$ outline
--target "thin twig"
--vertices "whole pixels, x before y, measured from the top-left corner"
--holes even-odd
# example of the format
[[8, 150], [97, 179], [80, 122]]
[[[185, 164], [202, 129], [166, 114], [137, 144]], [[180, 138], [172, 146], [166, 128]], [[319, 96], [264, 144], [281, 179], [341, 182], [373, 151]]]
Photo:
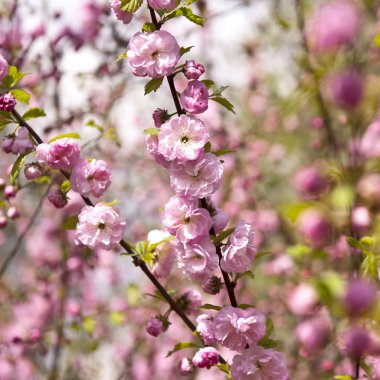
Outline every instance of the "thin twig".
[[17, 240], [15, 245], [0, 268], [0, 280], [6, 271], [8, 268], [10, 264], [17, 254], [22, 243], [37, 217], [42, 207], [42, 204], [44, 199], [47, 195], [50, 189], [51, 185], [47, 186], [47, 187], [36, 208], [30, 219], [28, 224], [24, 231], [21, 234]]

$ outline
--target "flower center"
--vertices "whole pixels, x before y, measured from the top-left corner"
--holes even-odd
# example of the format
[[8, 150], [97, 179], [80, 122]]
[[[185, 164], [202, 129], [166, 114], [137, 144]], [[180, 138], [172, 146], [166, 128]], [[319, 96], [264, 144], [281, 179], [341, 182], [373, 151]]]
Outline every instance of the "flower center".
[[184, 135], [181, 139], [181, 142], [185, 144], [189, 141], [189, 138], [185, 136]]
[[191, 220], [190, 217], [186, 217], [184, 220], [185, 225], [186, 224], [190, 223]]
[[158, 50], [154, 52], [153, 51], [152, 56], [153, 58], [157, 58], [160, 54], [160, 52]]
[[102, 230], [105, 229], [106, 226], [105, 223], [99, 223], [98, 226], [98, 228]]

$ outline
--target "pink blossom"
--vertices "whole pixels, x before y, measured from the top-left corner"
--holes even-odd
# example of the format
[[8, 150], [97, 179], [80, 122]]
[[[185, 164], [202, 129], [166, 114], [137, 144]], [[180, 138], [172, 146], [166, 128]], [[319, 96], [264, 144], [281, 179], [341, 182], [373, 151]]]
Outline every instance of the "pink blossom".
[[178, 267], [187, 275], [189, 279], [203, 282], [207, 280], [215, 269], [218, 267], [218, 257], [216, 253], [216, 249], [209, 237], [205, 237], [195, 243], [178, 243], [177, 250]]
[[44, 143], [37, 146], [36, 151], [36, 159], [44, 161], [53, 169], [60, 170], [58, 169], [68, 170], [72, 168], [76, 164], [79, 159], [80, 153], [80, 148], [78, 143], [72, 139], [68, 138], [64, 138], [53, 141], [49, 144]]
[[337, 0], [335, 1], [329, 2], [318, 9], [309, 21], [307, 28], [307, 34], [311, 47], [318, 52], [323, 52], [346, 45], [350, 45], [354, 43], [357, 37], [361, 24], [361, 16], [356, 6], [351, 3], [351, 2], [343, 0]]
[[315, 166], [307, 166], [298, 170], [293, 178], [293, 184], [295, 188], [301, 195], [312, 196], [317, 196], [325, 189], [327, 185], [327, 181], [325, 177], [321, 174], [319, 169]]
[[22, 154], [29, 152], [34, 149], [34, 145], [30, 139], [28, 130], [24, 127], [20, 127], [17, 131], [17, 135], [12, 135], [5, 138], [2, 144], [2, 149], [5, 153]]
[[166, 160], [164, 156], [158, 151], [158, 136], [156, 135], [150, 135], [150, 134], [146, 136], [146, 140], [147, 150], [149, 154], [153, 157], [156, 162], [156, 163], [165, 168], [168, 169], [170, 168], [171, 162]]
[[346, 355], [353, 356], [355, 358], [359, 358], [363, 355], [369, 352], [371, 344], [370, 333], [364, 328], [357, 326], [358, 327], [353, 327], [345, 332], [343, 335], [343, 350]]
[[82, 244], [92, 249], [97, 248], [103, 248], [110, 251], [123, 237], [126, 226], [126, 222], [122, 220], [118, 210], [112, 207], [102, 203], [99, 203], [93, 207], [94, 206], [85, 206], [82, 210], [78, 217], [78, 223], [76, 229], [76, 234], [75, 238], [76, 244]]
[[180, 196], [173, 196], [165, 206], [162, 222], [169, 232], [177, 237], [177, 239], [183, 243], [194, 241], [208, 234], [212, 225], [212, 221], [209, 213], [206, 209], [198, 208], [198, 201], [195, 199], [190, 199]]
[[168, 232], [159, 230], [153, 230], [148, 233], [147, 239], [150, 245], [155, 244], [162, 242], [155, 249], [156, 259], [152, 270], [154, 274], [157, 278], [165, 278], [169, 276], [175, 260], [175, 246], [173, 240], [166, 240], [172, 236]]
[[206, 280], [202, 286], [203, 289], [205, 293], [215, 295], [219, 293], [222, 287], [222, 282], [220, 278], [214, 275], [213, 275]]
[[70, 179], [72, 189], [84, 196], [87, 196], [91, 194], [95, 197], [101, 197], [108, 188], [111, 183], [111, 176], [106, 161], [93, 159], [89, 162], [85, 159], [80, 159], [74, 166]]
[[174, 161], [170, 168], [170, 176], [171, 186], [177, 194], [189, 197], [203, 198], [214, 193], [220, 187], [223, 172], [223, 168], [217, 156], [211, 153], [206, 153], [204, 156], [196, 160], [183, 162], [183, 163]]
[[360, 152], [368, 158], [373, 157], [380, 157], [380, 119], [376, 119], [369, 125], [362, 137], [360, 144]]
[[327, 80], [328, 91], [332, 101], [337, 105], [348, 110], [356, 108], [360, 104], [364, 90], [363, 87], [363, 80], [361, 76], [357, 71], [353, 70], [347, 70], [329, 77]]
[[203, 65], [198, 63], [194, 60], [189, 60], [191, 61], [186, 61], [183, 71], [187, 79], [193, 79], [197, 80], [205, 71], [205, 69]]
[[307, 209], [300, 215], [297, 221], [299, 228], [300, 233], [309, 244], [315, 247], [322, 247], [327, 244], [330, 240], [332, 235], [332, 227], [330, 223], [323, 213], [316, 209]]
[[12, 112], [16, 105], [16, 101], [14, 96], [13, 96], [11, 92], [0, 95], [0, 110], [7, 112]]
[[195, 160], [203, 153], [203, 148], [209, 138], [208, 132], [203, 122], [198, 119], [184, 115], [173, 117], [161, 126], [161, 130], [158, 135], [158, 151], [163, 155], [166, 160], [171, 161], [177, 159], [182, 161]]
[[233, 233], [229, 236], [228, 244], [221, 249], [223, 257], [221, 261], [221, 267], [224, 271], [232, 273], [242, 273], [248, 271], [251, 263], [257, 253], [253, 243], [254, 235], [254, 230], [251, 225], [240, 220], [237, 226]]
[[54, 188], [50, 190], [48, 194], [48, 200], [57, 208], [62, 208], [66, 206], [68, 202], [66, 195], [62, 193], [63, 192], [59, 189], [54, 189]]
[[131, 39], [128, 45], [127, 55], [129, 64], [131, 66], [133, 74], [140, 77], [148, 76], [153, 78], [157, 78], [169, 75], [173, 72], [179, 59], [179, 52], [180, 48], [176, 40], [169, 32], [159, 30], [152, 33], [140, 32], [136, 33]]
[[183, 358], [178, 364], [178, 369], [181, 375], [183, 376], [187, 376], [193, 373], [194, 371], [194, 366], [191, 361], [191, 360], [187, 358]]
[[146, 328], [146, 332], [151, 335], [155, 337], [159, 336], [163, 331], [163, 323], [160, 319], [156, 318], [150, 318], [147, 323]]
[[122, 11], [120, 8], [121, 4], [121, 0], [110, 0], [110, 3], [112, 11], [117, 19], [125, 24], [129, 24], [131, 21], [133, 17], [133, 14], [125, 11]]
[[42, 171], [40, 165], [37, 163], [31, 163], [25, 165], [24, 174], [26, 179], [31, 180], [33, 180], [40, 177], [42, 175]]
[[9, 72], [9, 67], [8, 63], [2, 55], [0, 53], [0, 82], [2, 82], [8, 74]]
[[236, 351], [244, 350], [247, 345], [255, 344], [266, 335], [266, 318], [259, 310], [252, 308], [242, 309], [229, 306], [224, 306], [214, 318], [215, 337], [222, 345]]
[[318, 303], [318, 296], [316, 292], [312, 286], [305, 283], [301, 283], [288, 295], [287, 300], [287, 304], [290, 310], [295, 314], [300, 316], [308, 314], [312, 312]]
[[323, 316], [318, 316], [305, 320], [297, 325], [295, 332], [296, 337], [299, 342], [305, 350], [309, 353], [313, 353], [317, 351], [322, 350], [326, 346], [329, 341], [330, 334], [330, 330], [331, 330], [329, 321]]
[[208, 90], [206, 86], [203, 82], [197, 80], [193, 80], [189, 82], [187, 87], [181, 95], [180, 98], [181, 103], [186, 112], [193, 114], [198, 114], [202, 113], [206, 111], [208, 107]]
[[253, 346], [243, 351], [243, 354], [235, 355], [232, 362], [231, 369], [232, 379], [237, 380], [289, 380], [289, 375], [286, 367], [286, 363], [283, 353], [275, 351], [271, 349], [265, 349], [260, 346]]
[[202, 298], [201, 294], [197, 290], [191, 289], [183, 292], [179, 300], [179, 304], [181, 304], [183, 309], [185, 313], [194, 314], [198, 314], [199, 312], [199, 308], [202, 304]]
[[177, 5], [177, 0], [148, 0], [149, 5], [154, 9], [157, 10], [167, 9], [171, 10], [175, 8]]
[[196, 319], [197, 325], [196, 330], [200, 335], [204, 341], [205, 345], [213, 345], [216, 341], [214, 327], [212, 316], [208, 314], [200, 314]]
[[214, 229], [216, 234], [222, 232], [227, 225], [229, 220], [229, 216], [220, 208], [216, 207], [211, 213], [213, 224]]
[[344, 304], [345, 308], [350, 315], [360, 315], [368, 311], [373, 307], [376, 300], [376, 288], [374, 284], [365, 279], [358, 278], [350, 281], [347, 287], [346, 292], [344, 296]]
[[152, 117], [156, 128], [160, 128], [162, 125], [164, 123], [169, 120], [170, 117], [167, 110], [165, 110], [158, 108], [153, 112]]
[[213, 347], [204, 347], [199, 350], [194, 356], [192, 360], [193, 363], [196, 367], [201, 368], [206, 368], [208, 369], [217, 364], [219, 360], [219, 354], [217, 350]]

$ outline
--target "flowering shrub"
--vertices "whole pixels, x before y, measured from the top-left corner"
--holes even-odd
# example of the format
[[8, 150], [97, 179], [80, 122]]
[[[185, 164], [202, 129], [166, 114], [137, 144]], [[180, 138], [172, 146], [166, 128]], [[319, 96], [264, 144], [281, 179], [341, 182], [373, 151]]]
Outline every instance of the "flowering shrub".
[[[350, 0], [296, 1], [294, 7], [277, 0], [255, 5], [245, 1], [233, 6], [201, 0], [142, 0], [82, 1], [71, 11], [69, 2], [53, 10], [20, 1], [10, 2], [0, 9], [0, 124], [2, 151], [0, 186], [0, 285], [0, 379], [160, 379], [231, 379], [235, 380], [380, 379], [379, 308], [378, 286], [379, 278], [379, 100], [377, 63], [380, 45], [379, 10], [376, 2]], [[247, 36], [237, 26], [258, 24], [260, 33]], [[34, 26], [22, 21], [29, 15], [42, 16]], [[222, 44], [228, 34], [228, 47]]]

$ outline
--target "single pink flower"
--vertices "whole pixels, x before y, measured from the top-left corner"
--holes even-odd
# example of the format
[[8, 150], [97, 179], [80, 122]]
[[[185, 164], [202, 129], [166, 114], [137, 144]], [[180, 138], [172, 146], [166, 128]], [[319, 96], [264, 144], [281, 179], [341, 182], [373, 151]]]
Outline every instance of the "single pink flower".
[[177, 196], [173, 196], [165, 206], [162, 222], [169, 232], [177, 237], [177, 239], [183, 243], [194, 241], [206, 235], [208, 235], [212, 225], [212, 221], [209, 213], [206, 209], [198, 208], [198, 201], [195, 199], [189, 199], [185, 197]]
[[182, 105], [186, 112], [193, 114], [199, 114], [205, 112], [208, 108], [208, 90], [206, 86], [203, 82], [197, 80], [193, 80], [189, 82], [187, 87], [181, 95], [180, 97], [180, 101]]
[[200, 335], [204, 341], [205, 345], [212, 345], [216, 342], [214, 325], [212, 316], [208, 314], [200, 314], [196, 319], [197, 325], [196, 330]]
[[227, 245], [222, 247], [221, 249], [223, 257], [221, 261], [221, 267], [224, 271], [232, 273], [242, 273], [248, 271], [251, 263], [256, 255], [256, 249], [253, 243], [254, 235], [254, 229], [250, 224], [240, 221], [233, 233], [229, 237]]
[[223, 172], [223, 168], [217, 156], [211, 153], [207, 153], [196, 160], [183, 162], [184, 163], [173, 161], [173, 162], [170, 168], [170, 176], [171, 186], [178, 195], [189, 197], [203, 198], [214, 193], [220, 186]]
[[215, 337], [222, 345], [236, 351], [241, 351], [245, 349], [247, 345], [254, 345], [265, 336], [266, 330], [266, 318], [259, 310], [252, 308], [242, 309], [229, 306], [224, 306], [214, 318]]
[[204, 282], [210, 277], [212, 273], [218, 266], [219, 261], [216, 253], [216, 249], [209, 237], [205, 237], [196, 243], [178, 243], [177, 248], [177, 253], [178, 267], [192, 280]]
[[75, 240], [77, 244], [82, 244], [92, 249], [97, 248], [103, 248], [107, 250], [110, 250], [122, 240], [126, 226], [126, 222], [122, 220], [118, 210], [112, 207], [102, 203], [99, 203], [93, 207], [94, 206], [85, 206], [82, 210], [78, 217], [78, 223], [76, 229], [76, 233]]
[[182, 115], [177, 117], [173, 117], [161, 126], [161, 130], [158, 136], [158, 151], [163, 155], [166, 160], [171, 161], [176, 159], [182, 161], [195, 160], [203, 154], [204, 146], [209, 139], [209, 135], [203, 122], [194, 117], [190, 117], [185, 115]]
[[265, 349], [260, 346], [253, 346], [241, 352], [242, 354], [235, 355], [232, 361], [231, 370], [232, 378], [235, 380], [289, 380], [289, 376], [285, 359], [283, 353], [275, 351], [271, 349]]
[[208, 369], [217, 364], [219, 360], [219, 354], [217, 350], [213, 347], [204, 347], [199, 350], [194, 356], [192, 360], [193, 363], [196, 367], [201, 368], [206, 368]]
[[122, 11], [120, 8], [121, 4], [121, 0], [110, 0], [110, 4], [112, 11], [117, 19], [125, 24], [129, 24], [131, 21], [133, 17], [133, 14], [125, 11]]
[[173, 72], [178, 61], [180, 48], [175, 38], [170, 33], [160, 30], [152, 33], [140, 32], [136, 33], [131, 39], [128, 45], [127, 55], [129, 64], [131, 66], [133, 74], [140, 77], [148, 76], [154, 78], [158, 78], [169, 75]]
[[2, 55], [0, 53], [0, 82], [2, 82], [8, 74], [9, 72], [9, 67], [8, 63]]
[[78, 143], [72, 139], [68, 138], [64, 138], [53, 141], [49, 144], [44, 143], [37, 146], [36, 151], [36, 159], [44, 161], [52, 168], [57, 170], [61, 169], [66, 170], [70, 170], [76, 164], [79, 159], [80, 153], [80, 148]]
[[111, 176], [106, 161], [93, 159], [89, 162], [85, 159], [80, 159], [74, 166], [70, 179], [71, 186], [73, 190], [84, 196], [92, 195], [95, 197], [101, 197], [108, 188], [111, 183]]
[[186, 61], [186, 63], [183, 69], [184, 74], [188, 80], [193, 79], [197, 80], [205, 71], [205, 69], [203, 65], [198, 63], [194, 60], [189, 60], [191, 61]]

